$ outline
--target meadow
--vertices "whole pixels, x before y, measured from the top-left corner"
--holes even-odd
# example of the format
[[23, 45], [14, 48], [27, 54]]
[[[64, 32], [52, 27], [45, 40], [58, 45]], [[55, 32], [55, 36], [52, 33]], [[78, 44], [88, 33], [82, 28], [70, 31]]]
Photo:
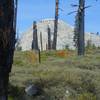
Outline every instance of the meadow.
[[[12, 67], [12, 72], [10, 75], [10, 82], [9, 91], [10, 93], [9, 100], [100, 100], [100, 49], [90, 49], [86, 51], [86, 55], [84, 56], [76, 56], [76, 55], [75, 51], [66, 50], [58, 51], [47, 51], [41, 52], [41, 63], [38, 62], [38, 54], [33, 51], [27, 51], [23, 52], [21, 51], [17, 51], [15, 52], [13, 68]], [[30, 85], [30, 84], [34, 84], [39, 87], [41, 91], [40, 92], [39, 94], [34, 96], [30, 96], [26, 95], [25, 91], [24, 91], [26, 87]]]

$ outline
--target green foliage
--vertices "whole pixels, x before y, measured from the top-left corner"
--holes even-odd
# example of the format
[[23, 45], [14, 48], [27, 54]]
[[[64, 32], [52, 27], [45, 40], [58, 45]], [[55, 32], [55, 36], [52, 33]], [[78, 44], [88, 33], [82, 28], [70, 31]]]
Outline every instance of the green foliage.
[[[10, 87], [12, 92], [11, 97], [16, 98], [18, 99], [16, 100], [20, 100], [20, 99], [16, 97], [19, 97], [23, 100], [21, 96], [26, 96], [25, 95], [25, 94], [23, 91], [23, 90], [27, 85], [28, 84], [32, 83], [37, 85], [43, 89], [41, 90], [45, 91], [40, 95], [31, 99], [26, 99], [29, 100], [72, 100], [100, 100], [100, 96], [99, 98], [100, 92], [99, 93], [100, 87], [100, 50], [98, 49], [95, 50], [91, 49], [93, 50], [84, 56], [85, 57], [79, 56], [81, 57], [73, 55], [63, 58], [56, 55], [58, 51], [45, 52], [41, 52], [42, 59], [42, 63], [40, 64], [34, 64], [30, 62], [27, 58], [27, 56], [26, 52], [17, 52], [15, 53], [13, 69], [10, 77], [10, 81], [13, 87]], [[70, 93], [66, 95], [66, 92], [68, 90], [69, 92]], [[20, 62], [19, 64], [18, 59], [21, 60], [21, 63]], [[19, 95], [20, 93], [21, 95], [20, 97]], [[22, 64], [20, 64], [23, 63], [23, 67]]]
[[9, 94], [10, 92], [9, 100], [22, 100], [24, 93], [24, 88], [20, 87], [20, 88], [16, 86], [9, 85]]
[[81, 94], [77, 97], [78, 99], [79, 100], [97, 100], [95, 95], [91, 93], [85, 93]]
[[78, 44], [79, 32], [79, 25], [78, 16], [78, 12], [75, 17], [75, 22], [74, 33], [73, 42], [74, 40], [74, 45], [77, 49], [78, 48]]
[[87, 50], [91, 49], [89, 50], [94, 49], [96, 49], [97, 48], [94, 43], [93, 45], [91, 42], [91, 40], [88, 40], [87, 43], [86, 48]]
[[86, 48], [91, 48], [92, 46], [91, 40], [89, 40], [88, 39]]

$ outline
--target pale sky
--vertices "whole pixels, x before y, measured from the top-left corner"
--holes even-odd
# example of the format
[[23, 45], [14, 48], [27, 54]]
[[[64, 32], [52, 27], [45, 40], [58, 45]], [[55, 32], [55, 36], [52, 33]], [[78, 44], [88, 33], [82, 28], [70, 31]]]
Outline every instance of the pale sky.
[[[17, 28], [18, 32], [21, 33], [25, 32], [26, 30], [32, 26], [33, 21], [40, 21], [41, 19], [50, 18], [54, 18], [55, 14], [55, 0], [19, 0], [18, 7]], [[98, 0], [98, 2], [95, 1], [97, 0], [86, 0], [86, 4], [87, 6], [90, 5], [93, 7], [86, 9], [85, 22], [85, 31], [88, 32], [100, 32], [100, 0]], [[59, 10], [59, 19], [61, 19], [67, 23], [73, 26], [74, 24], [74, 22], [75, 14], [69, 15], [67, 15], [68, 13], [77, 9], [78, 8], [75, 8], [71, 7], [71, 4], [77, 4], [78, 2], [78, 0], [60, 0], [60, 7], [58, 7], [64, 10], [64, 11]]]

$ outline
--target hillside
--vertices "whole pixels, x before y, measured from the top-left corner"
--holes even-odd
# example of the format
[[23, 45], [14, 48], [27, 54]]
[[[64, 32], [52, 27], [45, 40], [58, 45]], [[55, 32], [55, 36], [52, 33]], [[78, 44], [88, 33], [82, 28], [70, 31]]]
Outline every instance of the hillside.
[[[73, 33], [74, 29], [73, 31], [74, 28], [70, 25], [69, 24], [64, 22], [65, 21], [59, 20], [58, 25], [58, 33], [57, 38], [58, 36], [57, 43], [57, 49], [60, 50], [66, 48], [67, 45], [70, 49], [75, 49], [73, 41], [73, 35], [74, 37]], [[53, 41], [54, 24], [54, 20], [52, 19], [45, 19], [37, 23], [37, 27], [38, 39], [39, 48], [41, 49], [40, 40], [40, 32], [42, 32], [42, 33], [43, 49], [46, 50], [46, 44], [48, 44], [48, 39], [47, 30], [48, 26], [49, 26], [51, 30], [51, 36]], [[33, 35], [33, 31], [32, 27], [30, 28], [25, 32], [24, 31], [22, 38], [21, 36], [20, 42], [19, 44], [23, 51], [30, 50], [31, 50], [32, 40]], [[85, 33], [85, 44], [87, 44], [87, 41], [90, 40], [91, 42], [91, 44], [93, 44], [97, 46], [97, 47], [100, 46], [100, 36], [93, 33], [88, 32], [90, 33]]]
[[[95, 51], [89, 50], [85, 57], [79, 57], [74, 55], [76, 54], [72, 51], [61, 51], [53, 52], [55, 51], [47, 52], [42, 52], [41, 55], [42, 59], [42, 63], [41, 64], [35, 63], [34, 65], [34, 61], [38, 59], [36, 55], [31, 51], [23, 52], [15, 52], [14, 63], [12, 72], [10, 76], [10, 82], [13, 88], [10, 90], [13, 91], [11, 95], [10, 100], [13, 100], [12, 97], [14, 97], [14, 100], [100, 100], [100, 50], [93, 50]], [[24, 93], [24, 88], [30, 84], [35, 84], [38, 86], [42, 89], [42, 93], [39, 95], [32, 97], [26, 96], [25, 91]], [[35, 58], [33, 58], [34, 55]]]

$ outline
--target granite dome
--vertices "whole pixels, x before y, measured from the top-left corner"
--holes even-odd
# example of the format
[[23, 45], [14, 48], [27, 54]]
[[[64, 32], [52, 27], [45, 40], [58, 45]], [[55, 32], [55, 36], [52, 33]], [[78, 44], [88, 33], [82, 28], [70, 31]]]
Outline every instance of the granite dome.
[[[57, 49], [62, 49], [66, 47], [66, 46], [70, 46], [68, 47], [72, 49], [76, 48], [74, 46], [73, 39], [73, 35], [74, 37], [73, 32], [74, 28], [70, 25], [61, 20], [59, 20], [58, 23], [58, 32], [57, 45]], [[47, 30], [48, 26], [49, 26], [51, 30], [52, 37], [53, 39], [54, 24], [54, 20], [52, 19], [44, 19], [37, 23], [37, 28], [38, 32], [37, 30], [38, 36], [38, 41], [39, 47], [41, 50], [40, 41], [40, 32], [42, 32], [43, 48], [45, 51], [46, 49], [46, 44], [48, 44], [48, 39], [47, 41], [48, 35]], [[32, 49], [31, 48], [32, 43], [33, 31], [32, 27], [30, 28], [24, 33], [23, 34], [22, 38], [20, 39], [20, 43], [19, 43], [21, 48], [22, 48], [23, 51], [28, 50]], [[100, 46], [100, 36], [96, 35], [97, 34], [86, 33], [85, 36], [85, 43], [87, 43], [87, 41], [91, 39], [91, 42], [97, 46]]]

